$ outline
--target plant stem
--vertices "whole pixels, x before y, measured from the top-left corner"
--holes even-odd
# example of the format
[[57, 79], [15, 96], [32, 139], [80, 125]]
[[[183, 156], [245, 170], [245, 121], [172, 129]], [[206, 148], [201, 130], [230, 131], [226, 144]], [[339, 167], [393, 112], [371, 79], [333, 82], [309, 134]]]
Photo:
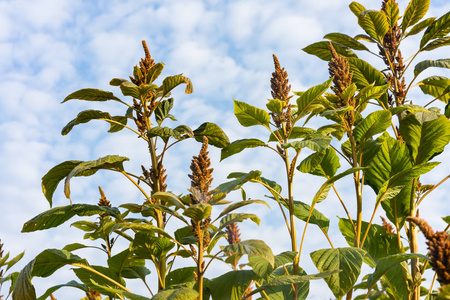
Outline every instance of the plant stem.
[[[418, 242], [417, 231], [413, 222], [410, 222], [409, 235], [410, 253], [418, 253]], [[414, 179], [412, 185], [411, 189], [410, 202], [410, 216], [414, 217], [416, 216], [415, 193], [416, 189], [417, 179]], [[411, 273], [412, 281], [414, 282], [416, 281], [416, 277], [418, 273], [418, 259], [414, 257], [411, 261]], [[420, 300], [420, 284], [413, 288], [412, 300]]]
[[[203, 230], [199, 230], [198, 243], [198, 251], [197, 272], [197, 280], [198, 292], [199, 294], [198, 299], [201, 300], [203, 299], [203, 277], [204, 273], [203, 266], [203, 237], [204, 233]], [[198, 222], [198, 228], [202, 227], [201, 226], [201, 222]]]

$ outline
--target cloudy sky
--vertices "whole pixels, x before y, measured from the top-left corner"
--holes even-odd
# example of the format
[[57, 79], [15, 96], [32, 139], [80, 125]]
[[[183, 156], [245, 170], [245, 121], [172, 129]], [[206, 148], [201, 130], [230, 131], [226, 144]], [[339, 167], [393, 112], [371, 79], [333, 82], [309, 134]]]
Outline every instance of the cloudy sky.
[[[180, 123], [195, 128], [205, 121], [215, 122], [221, 126], [232, 140], [251, 137], [266, 138], [266, 133], [258, 128], [242, 128], [233, 116], [232, 98], [263, 108], [270, 95], [270, 77], [273, 70], [272, 53], [276, 54], [288, 72], [293, 91], [301, 91], [326, 80], [328, 76], [326, 63], [301, 51], [306, 46], [321, 39], [328, 32], [343, 32], [353, 36], [361, 32], [345, 0], [288, 1], [250, 0], [233, 1], [207, 0], [178, 0], [160, 1], [0, 0], [0, 181], [0, 239], [5, 244], [4, 249], [14, 255], [26, 249], [26, 255], [18, 267], [22, 267], [45, 248], [60, 248], [69, 243], [81, 241], [82, 233], [67, 224], [57, 229], [26, 234], [20, 233], [23, 223], [50, 207], [41, 192], [40, 179], [51, 167], [65, 160], [92, 160], [108, 154], [118, 154], [132, 158], [124, 167], [137, 173], [141, 164], [148, 164], [148, 154], [144, 145], [128, 132], [107, 134], [108, 125], [96, 122], [76, 127], [68, 136], [61, 136], [60, 131], [81, 110], [95, 108], [123, 114], [123, 107], [113, 103], [103, 104], [75, 101], [59, 104], [67, 95], [79, 89], [90, 87], [113, 91], [117, 95], [121, 95], [119, 89], [108, 85], [111, 78], [127, 78], [142, 55], [141, 41], [146, 40], [153, 58], [166, 64], [163, 76], [182, 73], [192, 79], [195, 93], [188, 95], [176, 91], [173, 113]], [[97, 188], [100, 184], [113, 205], [134, 202], [141, 203], [142, 199], [129, 183], [115, 174], [100, 172], [93, 177], [74, 179], [72, 185], [72, 200], [76, 203], [97, 203], [99, 197]], [[285, 179], [282, 162], [269, 151], [262, 149], [247, 150], [236, 156], [219, 163], [219, 150], [211, 149], [215, 177], [214, 186], [224, 182], [229, 172], [261, 169], [263, 176], [281, 182]], [[271, 203], [272, 210], [261, 206], [252, 208], [262, 219], [260, 227], [248, 223], [241, 226], [242, 238], [262, 238], [277, 253], [289, 250], [290, 241], [277, 207]], [[188, 141], [173, 148], [166, 160], [169, 189], [177, 193], [184, 193], [189, 186], [187, 175], [191, 158], [199, 152], [200, 144]], [[445, 203], [445, 195], [450, 189], [448, 184], [439, 188], [420, 211], [435, 228], [441, 230], [446, 225], [438, 217], [450, 215], [450, 208]], [[344, 216], [336, 198], [330, 196], [326, 203], [318, 207], [332, 222], [330, 230], [335, 246], [346, 246], [337, 229], [337, 216]], [[297, 174], [295, 186], [296, 199], [309, 203], [322, 181], [316, 177]], [[317, 273], [307, 254], [313, 250], [329, 246], [321, 233], [311, 226], [301, 264], [309, 274]], [[69, 270], [61, 270], [54, 276], [44, 280], [36, 280], [38, 294], [42, 294], [48, 286], [74, 279]], [[450, 10], [450, 3], [446, 0], [432, 0], [428, 16], [439, 16]], [[325, 299], [332, 296], [322, 282], [313, 282], [310, 299]], [[437, 168], [429, 180], [439, 180], [447, 175], [449, 154], [440, 159], [446, 161]], [[249, 185], [246, 195], [253, 199], [262, 199], [265, 191]], [[68, 205], [62, 189], [57, 188], [54, 199], [54, 206]], [[402, 50], [406, 58], [415, 52], [417, 40], [412, 39]], [[348, 181], [338, 185], [345, 198], [354, 199]], [[429, 99], [416, 90], [411, 93], [415, 103], [424, 105]], [[207, 276], [212, 277], [227, 271], [227, 266], [218, 266]], [[364, 0], [362, 4], [369, 8], [379, 9], [379, 2]], [[432, 58], [446, 58], [445, 47]], [[373, 193], [367, 190], [369, 208], [373, 206]], [[399, 2], [401, 13], [407, 7], [407, 0]], [[76, 300], [84, 295], [70, 292]], [[70, 299], [62, 290], [60, 298]], [[380, 61], [371, 60], [374, 65], [380, 66]], [[314, 119], [311, 126], [320, 125]], [[237, 200], [240, 194], [230, 196]], [[88, 257], [93, 254], [80, 252]]]

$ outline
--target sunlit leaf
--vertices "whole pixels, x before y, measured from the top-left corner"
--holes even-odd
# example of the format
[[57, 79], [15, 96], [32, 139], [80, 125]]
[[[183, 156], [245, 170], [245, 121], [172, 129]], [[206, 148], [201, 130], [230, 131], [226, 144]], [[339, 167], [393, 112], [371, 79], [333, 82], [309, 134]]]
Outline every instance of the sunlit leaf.
[[228, 245], [229, 246], [222, 246], [220, 247], [224, 253], [230, 254], [249, 255], [253, 255], [258, 256], [268, 261], [272, 267], [274, 266], [275, 258], [270, 247], [261, 240], [247, 240], [240, 242]]
[[266, 146], [266, 143], [258, 139], [257, 139], [251, 138], [253, 139], [243, 139], [237, 140], [229, 144], [221, 150], [221, 160], [231, 156], [244, 150], [244, 149], [257, 147]]
[[153, 300], [197, 300], [199, 295], [197, 291], [191, 288], [187, 287], [179, 287], [181, 288], [172, 289], [168, 289], [159, 291], [152, 299]]
[[246, 201], [241, 201], [233, 203], [228, 206], [219, 214], [218, 218], [219, 218], [241, 207], [251, 204], [263, 204], [268, 207], [270, 208], [270, 207], [265, 201], [261, 200], [244, 200]]
[[420, 42], [420, 48], [422, 48], [430, 41], [434, 39], [445, 37], [450, 31], [450, 12], [448, 12], [433, 22], [426, 30]]
[[389, 28], [393, 28], [396, 25], [399, 18], [399, 8], [397, 3], [393, 0], [390, 0], [385, 3], [385, 12], [389, 26]]
[[442, 76], [433, 76], [425, 79], [418, 83], [423, 93], [430, 95], [448, 104], [450, 97], [450, 79]]
[[207, 218], [211, 215], [211, 210], [212, 208], [210, 204], [204, 203], [198, 203], [190, 206], [184, 210], [183, 215], [184, 215], [191, 219], [195, 222], [199, 222]]
[[214, 300], [240, 300], [247, 289], [256, 276], [254, 272], [250, 270], [234, 270], [236, 271], [231, 271], [211, 280], [210, 285], [211, 295]]
[[356, 50], [368, 50], [368, 48], [363, 44], [359, 42], [353, 38], [345, 34], [341, 33], [330, 33], [324, 36], [324, 38], [332, 41], [346, 47]]
[[[434, 22], [435, 18], [436, 17], [431, 17], [422, 21], [417, 24], [408, 32], [403, 36], [406, 37], [418, 34]], [[425, 50], [424, 48], [423, 50]]]
[[229, 143], [228, 137], [222, 129], [214, 123], [206, 122], [193, 131], [195, 139], [199, 142], [203, 143], [203, 136], [208, 137], [208, 143], [216, 147], [221, 148], [226, 147]]
[[123, 129], [127, 122], [127, 118], [123, 116], [118, 116], [112, 117], [109, 113], [96, 110], [86, 110], [79, 113], [76, 118], [72, 120], [62, 129], [61, 134], [66, 136], [73, 128], [73, 127], [79, 124], [86, 123], [92, 120], [103, 120], [110, 123], [110, 128], [107, 132], [117, 132]]
[[448, 36], [440, 38], [439, 38], [432, 41], [425, 46], [422, 50], [423, 51], [430, 51], [443, 46], [447, 46], [450, 45], [450, 37]]
[[349, 6], [350, 10], [354, 13], [357, 18], [361, 12], [366, 11], [366, 8], [364, 6], [357, 2], [352, 2]]
[[113, 93], [106, 91], [101, 90], [97, 89], [87, 88], [86, 89], [82, 89], [68, 95], [62, 102], [63, 103], [69, 100], [74, 99], [90, 101], [103, 101], [112, 100], [121, 101], [120, 99], [113, 95]]
[[386, 80], [384, 76], [381, 72], [365, 61], [361, 59], [357, 58], [349, 58], [350, 70], [353, 74], [352, 81], [360, 88], [373, 84], [376, 86], [382, 86], [386, 84]]
[[234, 112], [239, 122], [242, 126], [247, 127], [257, 125], [262, 125], [266, 127], [269, 127], [270, 118], [269, 114], [264, 110], [250, 105], [244, 102], [236, 101], [238, 100], [234, 100]]
[[390, 112], [386, 110], [376, 111], [371, 113], [361, 122], [357, 125], [353, 131], [353, 135], [356, 141], [361, 144], [364, 144], [365, 141], [373, 136], [382, 132], [386, 130], [391, 124], [391, 120], [392, 116]]
[[401, 26], [402, 32], [406, 32], [407, 28], [414, 25], [420, 21], [427, 12], [429, 7], [430, 1], [431, 0], [411, 0], [408, 5], [403, 16]]
[[162, 98], [168, 95], [170, 92], [172, 90], [177, 86], [181, 84], [186, 84], [185, 93], [185, 94], [189, 94], [193, 93], [193, 87], [192, 83], [190, 79], [180, 74], [180, 75], [169, 76], [167, 77], [163, 80], [162, 89]]
[[[314, 55], [321, 59], [326, 61], [330, 61], [332, 57], [331, 54], [329, 46], [329, 42], [323, 41], [322, 42], [318, 42], [311, 44], [304, 48], [302, 50], [309, 54]], [[333, 47], [338, 54], [343, 56], [346, 57], [357, 57], [355, 53], [353, 51], [334, 42], [331, 42], [333, 46]]]
[[422, 61], [417, 64], [414, 69], [414, 76], [418, 76], [420, 73], [428, 68], [432, 67], [445, 68], [450, 69], [450, 59], [439, 59], [437, 60], [428, 60]]
[[368, 10], [361, 12], [358, 16], [358, 23], [364, 30], [369, 36], [382, 43], [384, 36], [388, 32], [389, 28], [389, 24], [385, 14], [382, 12], [374, 10]]

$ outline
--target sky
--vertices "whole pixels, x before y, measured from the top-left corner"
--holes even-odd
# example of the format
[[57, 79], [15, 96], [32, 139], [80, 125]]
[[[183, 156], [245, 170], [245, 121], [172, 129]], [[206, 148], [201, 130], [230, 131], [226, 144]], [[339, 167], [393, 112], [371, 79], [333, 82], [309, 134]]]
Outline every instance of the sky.
[[[348, 6], [350, 2], [341, 0], [291, 1], [245, 0], [237, 1], [203, 0], [139, 1], [23, 0], [0, 0], [0, 126], [0, 239], [13, 256], [25, 250], [25, 256], [13, 271], [18, 270], [44, 249], [61, 248], [70, 243], [81, 242], [82, 233], [67, 223], [55, 229], [31, 233], [20, 233], [24, 223], [50, 207], [41, 190], [41, 178], [50, 168], [66, 160], [93, 160], [108, 154], [128, 156], [132, 160], [125, 163], [125, 169], [139, 173], [140, 164], [149, 164], [146, 149], [132, 134], [124, 131], [114, 134], [106, 133], [109, 125], [96, 122], [77, 126], [68, 136], [61, 136], [60, 130], [81, 111], [87, 109], [101, 109], [116, 114], [123, 113], [123, 107], [112, 103], [93, 103], [74, 100], [60, 104], [67, 95], [82, 88], [97, 88], [111, 91], [120, 96], [120, 90], [107, 84], [113, 78], [126, 78], [143, 55], [141, 41], [146, 40], [152, 56], [156, 61], [165, 63], [163, 77], [182, 73], [193, 81], [194, 93], [186, 96], [181, 88], [174, 93], [175, 103], [172, 113], [178, 119], [177, 123], [196, 128], [205, 121], [214, 122], [221, 126], [231, 140], [253, 137], [267, 139], [267, 133], [259, 127], [242, 128], [233, 115], [233, 98], [263, 108], [270, 95], [270, 79], [273, 68], [272, 54], [276, 54], [281, 64], [288, 72], [293, 91], [303, 91], [328, 79], [327, 63], [300, 50], [331, 32], [342, 32], [353, 36], [362, 32]], [[285, 180], [282, 162], [266, 149], [250, 149], [219, 163], [221, 151], [210, 147], [212, 165], [215, 169], [213, 187], [223, 183], [230, 172], [261, 169], [264, 177], [281, 182]], [[101, 185], [113, 205], [142, 201], [141, 196], [127, 181], [115, 174], [100, 171], [92, 177], [74, 179], [72, 183], [72, 202], [97, 204], [99, 196], [97, 186]], [[262, 221], [259, 227], [250, 222], [243, 223], [241, 227], [242, 239], [262, 239], [277, 253], [290, 249], [290, 241], [277, 206], [267, 198], [272, 209], [257, 205], [245, 211], [256, 213]], [[201, 145], [191, 140], [174, 146], [166, 159], [169, 189], [175, 193], [185, 193], [190, 184], [187, 176], [192, 155], [197, 155]], [[442, 230], [446, 225], [439, 217], [450, 215], [450, 207], [445, 203], [450, 187], [446, 184], [437, 189], [419, 213], [436, 229]], [[330, 234], [335, 246], [347, 246], [337, 227], [337, 217], [344, 214], [335, 197], [331, 196], [317, 208], [331, 220]], [[309, 275], [317, 272], [307, 253], [329, 246], [320, 231], [310, 225], [307, 234], [306, 247], [300, 263]], [[299, 200], [309, 204], [323, 180], [311, 175], [297, 174], [294, 189]], [[35, 279], [38, 296], [50, 286], [76, 278], [66, 267], [48, 279]], [[333, 296], [323, 281], [313, 281], [309, 299], [327, 299]], [[449, 153], [438, 157], [443, 163], [424, 179], [433, 182], [447, 176]], [[427, 16], [439, 16], [450, 10], [450, 3], [445, 0], [432, 0]], [[264, 199], [265, 191], [255, 186], [247, 185], [247, 196], [253, 199]], [[350, 182], [343, 180], [338, 186], [344, 198], [354, 199]], [[413, 54], [418, 38], [405, 42], [402, 52], [406, 58]], [[69, 205], [60, 186], [53, 199], [53, 206]], [[69, 299], [80, 299], [84, 294], [66, 289], [54, 295]], [[416, 88], [410, 95], [416, 103], [423, 105], [430, 100]], [[446, 47], [430, 55], [418, 57], [416, 61], [433, 58], [446, 58]], [[206, 276], [212, 278], [229, 270], [228, 266], [218, 265]], [[368, 8], [379, 9], [380, 3], [366, 0], [359, 2]], [[448, 72], [429, 69], [420, 76], [426, 77], [436, 73], [448, 76]], [[373, 206], [374, 193], [367, 189], [368, 207]], [[398, 1], [401, 13], [407, 7], [407, 1]], [[80, 252], [80, 256], [97, 257], [90, 252]], [[228, 199], [239, 200], [241, 194], [237, 192]], [[380, 61], [370, 58], [374, 66], [381, 66]], [[309, 126], [320, 126], [319, 121], [313, 120]], [[303, 230], [303, 223], [298, 222], [298, 227]], [[148, 281], [156, 279], [152, 273]], [[420, 250], [426, 250], [423, 242]]]

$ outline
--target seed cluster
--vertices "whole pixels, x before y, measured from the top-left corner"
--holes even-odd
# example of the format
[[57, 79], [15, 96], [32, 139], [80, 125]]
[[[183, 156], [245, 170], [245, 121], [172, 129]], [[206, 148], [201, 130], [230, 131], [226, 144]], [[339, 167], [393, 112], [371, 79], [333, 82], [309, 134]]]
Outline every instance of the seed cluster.
[[286, 131], [290, 131], [291, 121], [291, 104], [288, 103], [290, 99], [289, 94], [291, 87], [289, 84], [288, 74], [285, 68], [281, 68], [277, 55], [273, 54], [273, 58], [274, 62], [275, 70], [272, 74], [271, 81], [271, 94], [273, 99], [277, 99], [283, 102], [283, 108], [281, 112], [273, 112], [270, 114], [277, 128], [281, 128], [283, 122], [286, 122]]

